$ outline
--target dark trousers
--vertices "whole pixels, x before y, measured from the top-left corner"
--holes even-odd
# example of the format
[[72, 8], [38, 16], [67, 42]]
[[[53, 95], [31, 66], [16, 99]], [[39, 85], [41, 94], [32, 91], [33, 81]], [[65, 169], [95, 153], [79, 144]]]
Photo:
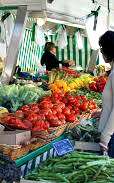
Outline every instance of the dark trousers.
[[114, 134], [113, 134], [110, 141], [108, 145], [108, 155], [113, 158], [114, 158]]

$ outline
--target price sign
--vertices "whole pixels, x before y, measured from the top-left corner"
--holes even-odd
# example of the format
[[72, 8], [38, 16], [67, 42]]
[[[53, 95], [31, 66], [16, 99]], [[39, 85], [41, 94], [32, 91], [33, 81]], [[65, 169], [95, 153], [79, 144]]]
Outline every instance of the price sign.
[[53, 142], [53, 146], [59, 156], [61, 156], [73, 151], [74, 151], [74, 149], [70, 141], [68, 140], [70, 139], [64, 139], [58, 142], [54, 143]]

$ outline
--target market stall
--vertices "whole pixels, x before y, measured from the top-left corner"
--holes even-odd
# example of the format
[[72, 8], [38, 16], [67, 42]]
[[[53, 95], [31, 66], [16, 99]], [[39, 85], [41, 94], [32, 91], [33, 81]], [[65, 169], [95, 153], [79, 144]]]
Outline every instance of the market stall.
[[[18, 1], [10, 1], [6, 0], [1, 2], [0, 11], [1, 9], [1, 30], [6, 31], [5, 40], [2, 40], [1, 49], [4, 44], [6, 51], [2, 57], [3, 61], [5, 57], [4, 68], [1, 76], [0, 95], [0, 151], [4, 154], [0, 154], [2, 161], [3, 169], [6, 169], [6, 162], [10, 162], [8, 178], [0, 174], [0, 178], [10, 182], [16, 181], [19, 182], [20, 177], [26, 179], [21, 181], [27, 182], [30, 180], [35, 181], [48, 182], [67, 182], [72, 183], [77, 182], [98, 182], [113, 181], [113, 170], [114, 164], [113, 160], [107, 157], [99, 156], [100, 147], [99, 146], [100, 133], [98, 131], [98, 120], [92, 117], [93, 112], [102, 110], [102, 93], [108, 78], [105, 65], [99, 65], [101, 59], [99, 55], [98, 39], [108, 28], [113, 28], [112, 19], [114, 11], [111, 7], [111, 1], [107, 6], [106, 2], [82, 1], [74, 8], [75, 0], [71, 2], [59, 1]], [[44, 46], [46, 41], [51, 41], [55, 43], [57, 47], [56, 56], [61, 60], [74, 60], [74, 66], [69, 68], [64, 67], [48, 71], [40, 65], [40, 61]], [[11, 33], [8, 38], [8, 26], [10, 22]], [[99, 33], [99, 24], [104, 26]], [[91, 22], [91, 32], [89, 32], [88, 25], [89, 27]], [[9, 181], [10, 172], [13, 178]], [[11, 164], [13, 168], [11, 172], [9, 171]], [[17, 175], [13, 176], [13, 171], [17, 172]], [[93, 41], [93, 35], [96, 38]], [[92, 21], [88, 23], [90, 18]]]

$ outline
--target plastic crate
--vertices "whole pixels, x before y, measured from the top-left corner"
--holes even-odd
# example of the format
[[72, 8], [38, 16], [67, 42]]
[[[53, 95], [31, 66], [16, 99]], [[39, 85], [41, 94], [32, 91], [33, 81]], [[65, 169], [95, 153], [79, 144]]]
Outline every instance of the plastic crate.
[[19, 166], [21, 169], [21, 176], [24, 177], [26, 175], [35, 168], [39, 166], [42, 162], [51, 157], [56, 157], [57, 155], [57, 154], [53, 147], [53, 143], [57, 142], [67, 137], [64, 135], [63, 135], [59, 137], [54, 140], [50, 143], [46, 145], [41, 147], [42, 148], [39, 148], [32, 152], [28, 154], [27, 155], [20, 158], [15, 161], [18, 168]]

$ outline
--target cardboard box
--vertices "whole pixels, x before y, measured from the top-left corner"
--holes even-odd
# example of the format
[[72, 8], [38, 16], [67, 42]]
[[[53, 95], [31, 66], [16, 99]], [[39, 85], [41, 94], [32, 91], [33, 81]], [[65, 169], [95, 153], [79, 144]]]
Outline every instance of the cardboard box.
[[25, 144], [29, 141], [30, 141], [31, 137], [31, 132], [29, 131], [15, 130], [17, 131], [4, 131], [0, 133], [0, 144], [14, 145], [18, 145]]

